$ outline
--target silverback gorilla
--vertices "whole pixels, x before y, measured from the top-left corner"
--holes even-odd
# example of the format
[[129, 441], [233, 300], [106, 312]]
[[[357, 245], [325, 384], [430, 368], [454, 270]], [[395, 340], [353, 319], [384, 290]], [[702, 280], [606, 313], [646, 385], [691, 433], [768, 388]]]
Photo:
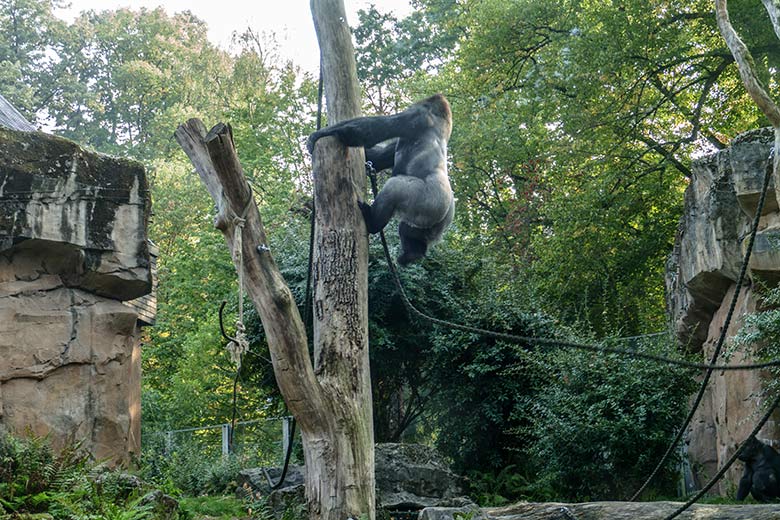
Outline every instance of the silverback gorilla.
[[392, 174], [376, 197], [373, 205], [359, 202], [369, 233], [379, 233], [396, 214], [400, 220], [399, 230], [402, 252], [398, 259], [399, 264], [406, 265], [423, 257], [431, 245], [439, 241], [454, 218], [454, 199], [447, 172], [447, 144], [452, 130], [452, 118], [449, 103], [443, 95], [438, 94], [413, 105], [398, 114], [387, 116], [361, 117], [341, 122], [317, 131], [309, 136], [307, 146], [311, 153], [318, 138], [335, 135], [344, 145], [365, 148], [366, 160], [378, 171], [392, 167]]
[[771, 447], [751, 436], [738, 458], [745, 463], [744, 473], [740, 481], [737, 493], [736, 500], [744, 500], [749, 492], [758, 502], [766, 502], [780, 498], [780, 455]]

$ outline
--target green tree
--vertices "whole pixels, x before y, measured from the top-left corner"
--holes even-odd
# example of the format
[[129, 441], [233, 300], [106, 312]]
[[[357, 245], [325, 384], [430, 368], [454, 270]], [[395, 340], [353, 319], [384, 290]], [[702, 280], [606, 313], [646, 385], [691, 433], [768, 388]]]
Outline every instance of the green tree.
[[53, 15], [53, 10], [63, 4], [58, 0], [9, 0], [0, 4], [0, 92], [30, 120], [35, 121], [37, 115], [43, 112], [51, 98], [60, 87], [59, 82], [66, 83], [67, 79], [63, 77], [63, 56], [75, 50], [65, 23]]
[[61, 66], [80, 88], [60, 92], [46, 107], [58, 131], [64, 135], [108, 153], [129, 155], [141, 159], [169, 156], [174, 148], [170, 138], [171, 129], [182, 118], [218, 108], [219, 92], [212, 88], [210, 79], [230, 74], [229, 57], [207, 41], [205, 23], [188, 12], [169, 15], [159, 7], [154, 10], [121, 10], [83, 13], [69, 28], [81, 42], [75, 54], [63, 57]]
[[[592, 500], [621, 500], [634, 491], [651, 472], [667, 448], [671, 437], [686, 413], [685, 398], [696, 386], [689, 372], [679, 369], [659, 368], [655, 362], [631, 360], [623, 356], [564, 351], [553, 351], [546, 355], [534, 357], [537, 391], [519, 407], [523, 409], [523, 416], [529, 417], [530, 428], [518, 430], [536, 473], [537, 486], [551, 489], [558, 499], [585, 501]], [[668, 495], [675, 492], [676, 461], [670, 460], [663, 470], [667, 477], [658, 479], [656, 491]], [[662, 355], [673, 355], [675, 346], [664, 339], [660, 341], [646, 341], [639, 347], [644, 351]]]
[[[453, 3], [448, 0], [424, 0], [419, 6], [439, 33], [458, 41], [434, 77], [412, 76], [403, 87], [408, 92], [441, 91], [451, 98], [455, 120], [451, 149], [453, 181], [458, 198], [459, 237], [471, 250], [491, 250], [497, 259], [520, 266], [523, 281], [531, 280], [548, 312], [603, 334], [618, 330], [632, 333], [658, 329], [664, 325], [661, 275], [681, 208], [681, 196], [694, 154], [723, 147], [731, 135], [765, 122], [743, 93], [730, 55], [720, 40], [708, 1], [674, 2], [649, 6], [640, 2], [548, 2], [484, 0]], [[755, 50], [764, 75], [777, 64], [780, 46], [771, 31], [756, 22], [764, 16], [760, 3], [734, 5], [735, 17]]]
[[388, 13], [382, 13], [373, 5], [367, 9], [358, 11], [358, 24], [353, 30], [355, 45], [358, 76], [364, 88], [371, 113], [386, 114], [399, 111], [418, 99], [408, 99], [408, 93], [403, 85], [422, 73], [434, 73], [449, 54], [456, 41], [454, 37], [436, 23], [442, 18], [436, 10], [418, 10], [400, 20]]

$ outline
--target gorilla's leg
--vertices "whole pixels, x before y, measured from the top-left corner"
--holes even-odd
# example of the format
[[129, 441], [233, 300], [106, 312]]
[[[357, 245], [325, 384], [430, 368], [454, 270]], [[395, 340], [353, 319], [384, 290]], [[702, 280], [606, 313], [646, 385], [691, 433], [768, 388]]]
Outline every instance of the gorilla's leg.
[[420, 179], [404, 175], [400, 175], [389, 178], [376, 197], [372, 206], [359, 202], [367, 227], [368, 232], [372, 234], [377, 233], [383, 229], [397, 211], [405, 212], [406, 208], [419, 206], [418, 198], [423, 194], [425, 182]]
[[396, 259], [400, 265], [405, 266], [425, 256], [428, 248], [427, 236], [427, 230], [412, 227], [402, 221], [399, 226], [399, 234], [401, 242], [402, 254]]
[[777, 497], [777, 487], [778, 483], [777, 478], [774, 472], [771, 468], [762, 468], [761, 470], [753, 471], [752, 480], [751, 494], [757, 501], [764, 502], [770, 501]]
[[746, 466], [743, 475], [740, 480], [736, 496], [736, 499], [740, 501], [744, 500], [747, 497], [751, 490], [752, 484], [752, 476], [753, 472], [751, 466]]

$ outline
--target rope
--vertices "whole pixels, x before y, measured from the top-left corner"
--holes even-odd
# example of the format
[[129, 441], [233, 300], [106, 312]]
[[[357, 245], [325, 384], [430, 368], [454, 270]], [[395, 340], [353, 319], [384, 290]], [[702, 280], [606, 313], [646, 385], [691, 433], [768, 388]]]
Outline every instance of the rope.
[[234, 213], [233, 217], [234, 235], [232, 257], [234, 262], [237, 266], [238, 276], [238, 316], [235, 327], [236, 327], [235, 338], [230, 341], [226, 346], [232, 363], [236, 366], [236, 372], [240, 370], [243, 356], [249, 349], [249, 343], [246, 334], [246, 328], [243, 320], [244, 316], [243, 308], [244, 304], [243, 232], [246, 222], [246, 217], [253, 200], [251, 196], [252, 191], [250, 187], [249, 191], [250, 197], [243, 210], [240, 216]]
[[686, 502], [686, 503], [670, 515], [663, 520], [671, 520], [675, 518], [704, 496], [704, 494], [718, 482], [728, 470], [735, 461], [746, 445], [751, 438], [755, 437], [771, 416], [773, 412], [780, 403], [780, 393], [768, 409], [765, 414], [746, 439], [724, 465], [700, 491]]
[[[760, 217], [764, 206], [770, 180], [772, 176], [773, 153], [770, 151], [770, 160], [764, 176], [762, 190], [754, 218], [747, 248], [743, 260], [733, 296], [716, 345], [710, 360], [710, 364], [714, 364], [719, 357], [726, 338], [728, 329], [734, 314], [754, 246], [759, 224]], [[703, 398], [714, 368], [708, 368], [702, 380], [696, 397], [683, 423], [661, 459], [649, 476], [642, 485], [631, 497], [628, 501], [635, 501], [657, 475], [669, 459], [685, 433]]]
[[[715, 370], [756, 370], [780, 365], [780, 358], [766, 362], [740, 365], [719, 365], [715, 364], [725, 341], [726, 335], [736, 307], [736, 303], [743, 283], [753, 248], [760, 218], [773, 170], [768, 167], [765, 173], [761, 196], [756, 211], [747, 249], [743, 261], [733, 297], [714, 352], [709, 364], [682, 361], [637, 351], [541, 338], [502, 333], [456, 323], [430, 316], [415, 308], [408, 298], [401, 282], [399, 274], [390, 254], [384, 232], [380, 230], [380, 238], [388, 265], [405, 307], [409, 312], [433, 323], [455, 329], [519, 343], [528, 343], [607, 353], [622, 354], [687, 368], [694, 368], [707, 370], [697, 398], [682, 427], [659, 464], [637, 493], [629, 499], [632, 501], [640, 494], [655, 476], [681, 438], [702, 398], [711, 374]], [[699, 493], [666, 519], [671, 520], [687, 509], [699, 499], [724, 475], [744, 446], [744, 442], [726, 464]], [[780, 394], [748, 438], [755, 436], [771, 415], [772, 411], [780, 404]], [[367, 163], [366, 167], [375, 199], [378, 191], [375, 171], [372, 164]], [[770, 152], [770, 165], [774, 151]]]
[[233, 223], [234, 227], [232, 259], [237, 266], [238, 278], [238, 318], [235, 325], [236, 331], [234, 337], [230, 337], [225, 333], [223, 325], [222, 314], [226, 302], [223, 301], [219, 311], [220, 327], [223, 336], [229, 339], [225, 347], [235, 368], [235, 372], [232, 389], [231, 424], [229, 435], [229, 449], [233, 452], [234, 434], [237, 418], [237, 407], [238, 387], [243, 355], [249, 351], [249, 343], [243, 318], [244, 273], [243, 264], [243, 232], [246, 222], [246, 218], [253, 201], [251, 186], [248, 186], [249, 198], [242, 211], [240, 216], [233, 213]]

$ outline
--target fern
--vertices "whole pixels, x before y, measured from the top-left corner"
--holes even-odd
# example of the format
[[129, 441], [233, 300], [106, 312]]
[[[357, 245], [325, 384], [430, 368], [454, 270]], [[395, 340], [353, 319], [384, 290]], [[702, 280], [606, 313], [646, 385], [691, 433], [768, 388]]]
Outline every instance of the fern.
[[127, 475], [109, 472], [104, 468], [90, 466], [90, 458], [81, 448], [79, 443], [71, 442], [55, 454], [46, 437], [29, 436], [23, 439], [13, 438], [6, 434], [0, 434], [0, 515], [8, 512], [19, 515], [41, 513], [47, 513], [57, 519], [70, 520], [146, 520], [154, 517], [154, 504], [140, 504], [135, 487], [127, 484]]

